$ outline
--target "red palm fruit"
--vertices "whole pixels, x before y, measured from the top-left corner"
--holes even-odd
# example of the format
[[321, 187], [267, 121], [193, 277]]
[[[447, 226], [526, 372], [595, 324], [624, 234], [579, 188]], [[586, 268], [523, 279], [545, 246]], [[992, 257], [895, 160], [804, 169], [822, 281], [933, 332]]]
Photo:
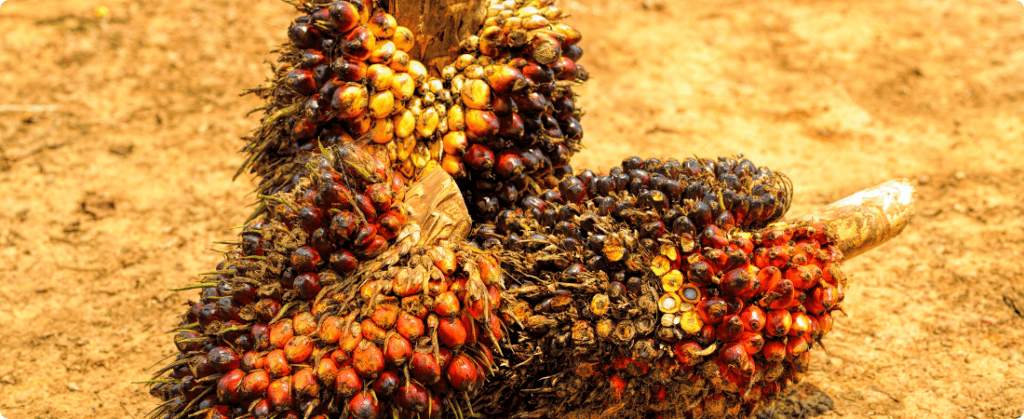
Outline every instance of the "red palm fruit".
[[418, 347], [413, 353], [409, 365], [409, 370], [413, 377], [419, 382], [427, 385], [434, 384], [441, 376], [441, 368], [437, 360], [432, 352], [424, 351], [420, 351]]
[[292, 390], [291, 376], [286, 376], [271, 382], [268, 387], [266, 392], [268, 401], [270, 408], [279, 412], [292, 408], [294, 404], [294, 400]]
[[772, 363], [780, 362], [786, 358], [786, 342], [779, 340], [771, 340], [766, 342], [765, 341], [762, 352], [767, 362]]
[[349, 401], [348, 408], [349, 413], [353, 419], [373, 419], [378, 418], [381, 412], [381, 408], [375, 392], [371, 390], [355, 394]]
[[501, 154], [498, 158], [494, 168], [496, 174], [504, 178], [511, 178], [523, 173], [524, 167], [522, 160], [516, 152], [506, 152]]
[[291, 263], [293, 268], [300, 272], [315, 272], [321, 263], [321, 259], [318, 253], [311, 246], [303, 246], [294, 251], [291, 256]]
[[388, 240], [394, 239], [404, 226], [404, 219], [395, 211], [389, 211], [380, 215], [377, 220], [379, 235]]
[[401, 383], [401, 380], [397, 372], [390, 370], [386, 370], [375, 380], [371, 386], [371, 389], [378, 395], [387, 399], [390, 399], [395, 394]]
[[240, 368], [240, 361], [236, 353], [228, 347], [219, 346], [211, 349], [207, 354], [207, 359], [216, 372], [223, 373]]
[[286, 344], [283, 350], [286, 358], [289, 362], [295, 364], [304, 362], [312, 354], [313, 346], [313, 342], [311, 338], [307, 336], [295, 336]]
[[487, 147], [481, 144], [473, 144], [468, 148], [464, 157], [464, 161], [470, 169], [483, 172], [489, 171], [494, 166], [494, 153]]
[[789, 332], [793, 322], [791, 314], [784, 309], [775, 309], [767, 313], [764, 331], [768, 336], [777, 337], [786, 336]]
[[777, 246], [769, 249], [768, 254], [769, 264], [780, 269], [784, 268], [789, 261], [791, 254], [791, 248], [784, 246]]
[[260, 369], [245, 375], [241, 382], [239, 392], [242, 398], [247, 399], [252, 399], [262, 397], [270, 382], [270, 376], [267, 371]]
[[481, 279], [487, 286], [504, 285], [504, 278], [503, 271], [498, 267], [498, 263], [490, 257], [482, 255], [476, 259]]
[[195, 372], [194, 376], [198, 379], [204, 378], [215, 374], [215, 371], [204, 354], [197, 357], [200, 359], [195, 363], [194, 372]]
[[262, 369], [265, 363], [265, 359], [261, 357], [259, 353], [255, 351], [248, 351], [244, 353], [242, 358], [240, 362], [240, 368], [244, 371], [248, 372], [252, 371], [256, 369]]
[[493, 65], [484, 70], [487, 84], [494, 90], [499, 93], [506, 95], [519, 90], [527, 86], [527, 82], [521, 71], [516, 67], [509, 65]]
[[478, 370], [475, 362], [470, 358], [464, 354], [458, 354], [449, 363], [446, 376], [453, 389], [459, 392], [468, 393], [475, 392], [483, 382], [483, 378]]
[[317, 229], [324, 227], [325, 219], [321, 211], [315, 207], [311, 206], [305, 206], [298, 211], [297, 218], [298, 226], [310, 234]]
[[516, 139], [522, 137], [525, 131], [525, 126], [522, 117], [516, 113], [511, 113], [511, 114], [503, 116], [499, 118], [499, 126], [498, 135], [505, 138]]
[[340, 349], [347, 353], [352, 353], [362, 341], [363, 337], [360, 324], [353, 324], [342, 336], [339, 342]]
[[697, 311], [703, 321], [706, 325], [716, 325], [722, 322], [728, 310], [726, 302], [724, 299], [716, 297], [708, 297], [697, 304]]
[[365, 259], [371, 259], [379, 255], [385, 251], [387, 246], [387, 240], [379, 234], [372, 237], [370, 243], [360, 249], [355, 254], [358, 258]]
[[819, 341], [823, 336], [820, 330], [820, 326], [818, 321], [816, 317], [812, 316], [808, 316], [810, 325], [809, 330], [807, 336], [809, 340], [813, 343], [815, 341]]
[[784, 279], [776, 285], [777, 286], [769, 290], [765, 297], [762, 301], [769, 303], [767, 307], [774, 310], [777, 309], [784, 309], [793, 305], [796, 298], [796, 291], [791, 280]]
[[403, 310], [399, 314], [395, 328], [401, 335], [411, 341], [415, 340], [424, 335], [425, 331], [425, 326], [422, 320]]
[[722, 349], [720, 353], [721, 360], [732, 370], [741, 372], [745, 374], [753, 373], [754, 365], [752, 358], [747, 353], [742, 343], [736, 342], [734, 343], [726, 344]]
[[385, 340], [384, 359], [391, 366], [402, 367], [412, 354], [413, 349], [411, 343], [405, 338], [397, 334], [390, 334]]
[[810, 342], [806, 336], [800, 335], [802, 336], [789, 336], [786, 346], [786, 359], [792, 360], [806, 352], [810, 349]]
[[461, 318], [456, 317], [454, 318], [442, 318], [439, 323], [437, 335], [441, 343], [450, 348], [457, 349], [461, 348], [466, 342], [468, 334], [466, 324], [464, 324]]
[[328, 316], [320, 326], [318, 333], [321, 342], [328, 343], [328, 344], [337, 342], [340, 338], [341, 334], [342, 322], [340, 318], [336, 316]]
[[716, 334], [719, 340], [726, 342], [732, 342], [737, 340], [744, 331], [744, 327], [742, 319], [739, 315], [728, 315], [723, 320], [716, 328]]
[[364, 339], [352, 353], [352, 364], [356, 371], [363, 377], [369, 379], [376, 378], [385, 369], [385, 361], [383, 352], [372, 342]]
[[481, 324], [481, 331], [479, 334], [483, 341], [491, 345], [499, 345], [504, 336], [503, 324], [497, 315], [490, 315], [487, 321], [490, 325], [486, 328]]
[[271, 326], [270, 325], [269, 341], [271, 346], [275, 348], [283, 348], [288, 341], [294, 336], [293, 324], [292, 319], [285, 319]]
[[348, 58], [358, 61], [364, 61], [368, 59], [373, 52], [377, 42], [376, 37], [365, 27], [360, 26], [355, 28], [350, 31], [340, 40], [341, 52]]
[[406, 411], [422, 413], [427, 412], [430, 407], [430, 392], [419, 383], [412, 381], [408, 381], [398, 388], [395, 400], [400, 407]]
[[363, 337], [367, 340], [378, 344], [382, 344], [387, 333], [385, 330], [377, 326], [371, 318], [365, 318], [360, 324]]
[[316, 331], [317, 325], [316, 317], [309, 311], [301, 311], [292, 318], [293, 331], [295, 335], [300, 335], [307, 336], [311, 335]]
[[308, 399], [316, 397], [319, 393], [320, 389], [320, 384], [312, 369], [306, 368], [298, 370], [292, 377], [292, 384], [295, 396], [300, 399]]
[[284, 350], [276, 349], [267, 354], [266, 359], [266, 370], [275, 378], [290, 375], [292, 371], [291, 367], [285, 355]]
[[313, 72], [309, 70], [296, 69], [289, 72], [285, 77], [283, 81], [283, 85], [299, 94], [304, 96], [314, 93], [317, 89], [316, 83], [313, 77]]
[[[253, 308], [253, 310], [256, 314], [258, 320], [262, 322], [268, 322], [275, 318], [281, 307], [281, 303], [275, 299], [264, 298], [257, 302]], [[255, 327], [253, 333], [255, 337]]]
[[827, 335], [831, 330], [833, 326], [833, 319], [829, 311], [821, 314], [818, 318], [819, 330], [822, 335]]
[[360, 11], [358, 7], [349, 2], [337, 1], [330, 4], [327, 8], [332, 28], [340, 33], [346, 33], [356, 27], [360, 22]]
[[818, 284], [822, 277], [822, 272], [816, 265], [806, 265], [796, 268], [787, 269], [783, 277], [793, 282], [795, 290], [806, 290]]
[[321, 288], [319, 276], [316, 273], [308, 272], [296, 276], [293, 283], [293, 288], [296, 292], [296, 296], [299, 298], [309, 300], [315, 298]]
[[273, 415], [269, 403], [265, 398], [254, 403], [250, 409], [254, 417], [258, 419], [270, 419]]
[[810, 317], [806, 314], [802, 312], [796, 312], [791, 315], [792, 319], [792, 323], [788, 333], [789, 336], [802, 336], [809, 333], [811, 328]]
[[460, 308], [459, 301], [455, 294], [451, 291], [447, 291], [442, 293], [435, 298], [435, 303], [434, 312], [443, 317], [448, 317], [458, 315]]
[[744, 329], [750, 332], [758, 332], [763, 329], [766, 321], [766, 314], [759, 306], [752, 304], [744, 308], [740, 314], [744, 327]]
[[739, 295], [747, 288], [751, 281], [751, 277], [748, 270], [740, 268], [732, 270], [726, 273], [721, 280], [720, 286], [723, 292], [727, 295]]
[[402, 297], [411, 296], [420, 292], [422, 289], [423, 282], [421, 278], [415, 278], [409, 275], [408, 271], [400, 271], [398, 275], [392, 280], [392, 290], [397, 296]]
[[701, 361], [704, 349], [697, 343], [693, 341], [679, 341], [673, 346], [673, 350], [680, 363], [689, 366], [695, 365]]
[[759, 353], [763, 348], [765, 344], [765, 341], [763, 337], [760, 333], [747, 331], [742, 334], [738, 340], [738, 342], [742, 344], [748, 355], [753, 355]]
[[701, 260], [690, 265], [687, 276], [694, 285], [703, 286], [711, 285], [715, 274], [714, 270], [709, 263]]
[[314, 372], [315, 376], [323, 383], [335, 383], [339, 368], [337, 363], [329, 355], [321, 358], [315, 367]]
[[351, 396], [363, 390], [363, 379], [353, 367], [346, 367], [340, 369], [337, 374], [334, 382], [335, 384], [335, 391], [338, 395], [338, 396], [343, 398]]
[[224, 374], [218, 381], [216, 389], [217, 396], [220, 401], [224, 403], [231, 403], [240, 400], [240, 396], [239, 392], [241, 384], [245, 374], [242, 370], [236, 369]]
[[452, 393], [452, 386], [446, 378], [442, 377], [442, 378], [432, 385], [430, 387], [431, 393], [443, 397], [447, 396]]
[[391, 329], [394, 325], [396, 323], [399, 311], [397, 305], [391, 304], [382, 304], [376, 308], [369, 318], [379, 327], [386, 329]]
[[347, 366], [351, 364], [349, 354], [339, 348], [330, 352], [328, 356], [338, 364], [339, 369], [343, 367]]
[[359, 261], [352, 252], [340, 248], [339, 250], [331, 254], [330, 259], [331, 266], [337, 271], [343, 273], [349, 273], [355, 270], [359, 265]]

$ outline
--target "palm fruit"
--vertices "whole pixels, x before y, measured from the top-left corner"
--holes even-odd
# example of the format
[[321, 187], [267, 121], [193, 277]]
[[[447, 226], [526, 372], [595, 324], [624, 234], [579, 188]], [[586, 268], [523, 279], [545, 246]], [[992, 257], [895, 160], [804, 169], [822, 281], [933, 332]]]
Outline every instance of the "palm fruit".
[[319, 390], [335, 383], [321, 383], [313, 372], [323, 355], [320, 342], [333, 331], [316, 318], [322, 309], [316, 299], [323, 289], [338, 283], [366, 262], [382, 254], [406, 226], [406, 211], [401, 201], [404, 185], [381, 162], [362, 148], [331, 146], [311, 161], [293, 191], [262, 197], [262, 216], [246, 225], [215, 271], [206, 274], [198, 283], [183, 289], [200, 289], [200, 299], [191, 303], [177, 326], [174, 340], [179, 352], [174, 361], [159, 370], [150, 391], [165, 402], [153, 412], [153, 417], [181, 418], [201, 412], [214, 417], [239, 417], [248, 413], [261, 419], [276, 414], [280, 417], [303, 417], [300, 413], [319, 403]]
[[[501, 249], [499, 258], [512, 279], [501, 312], [510, 328], [509, 367], [490, 383], [474, 407], [488, 414], [527, 417], [570, 415], [574, 417], [746, 417], [772, 401], [807, 371], [811, 348], [832, 328], [832, 311], [839, 310], [847, 280], [838, 268], [843, 257], [826, 225], [771, 223], [783, 214], [790, 200], [785, 178], [740, 159], [688, 160], [682, 164], [630, 158], [619, 169], [632, 175], [599, 176], [583, 172], [560, 182], [561, 189], [521, 211], [505, 211], [494, 225], [484, 225], [476, 231], [476, 240], [491, 250]], [[763, 196], [773, 196], [772, 204], [765, 209]], [[608, 178], [626, 186], [610, 188]], [[759, 202], [756, 212], [743, 202]], [[708, 205], [712, 196], [718, 205]]]
[[429, 79], [430, 92], [453, 101], [447, 112], [447, 132], [442, 139], [442, 167], [458, 180], [476, 221], [492, 220], [501, 208], [511, 208], [528, 196], [538, 195], [544, 190], [556, 186], [558, 180], [572, 171], [568, 164], [571, 156], [580, 149], [583, 133], [572, 87], [587, 81], [588, 73], [578, 62], [582, 55], [579, 32], [561, 21], [564, 14], [550, 1], [492, 0], [488, 2], [487, 18], [478, 33], [462, 42], [460, 55], [449, 65], [440, 70], [440, 77]]
[[260, 178], [259, 192], [269, 195], [295, 188], [308, 156], [318, 154], [321, 145], [328, 147], [340, 144], [356, 143], [366, 147], [390, 167], [406, 144], [416, 142], [410, 128], [410, 111], [414, 120], [423, 108], [415, 93], [427, 76], [426, 66], [408, 56], [413, 46], [413, 35], [410, 29], [396, 25], [395, 18], [381, 9], [372, 9], [372, 2], [365, 0], [346, 0], [331, 2], [301, 2], [295, 6], [305, 15], [295, 19], [288, 29], [289, 42], [281, 46], [273, 79], [261, 87], [250, 90], [265, 101], [261, 125], [249, 138], [243, 151], [248, 155], [239, 172], [249, 169]]

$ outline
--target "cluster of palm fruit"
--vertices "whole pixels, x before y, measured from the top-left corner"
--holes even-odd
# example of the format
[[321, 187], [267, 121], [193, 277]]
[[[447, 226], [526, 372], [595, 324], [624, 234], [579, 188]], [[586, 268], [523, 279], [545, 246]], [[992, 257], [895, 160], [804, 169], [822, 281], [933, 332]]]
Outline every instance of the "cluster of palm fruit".
[[772, 224], [789, 204], [788, 186], [783, 178], [742, 159], [690, 160], [683, 162], [630, 159], [604, 177], [585, 172], [562, 180], [559, 188], [517, 210], [505, 210], [494, 224], [480, 226], [475, 235], [477, 245], [500, 250], [503, 266], [516, 283], [510, 285], [502, 316], [511, 329], [509, 368], [491, 383], [476, 408], [498, 417], [552, 417], [566, 413], [583, 417], [744, 417], [764, 406], [807, 372], [811, 346], [832, 328], [831, 311], [840, 310], [846, 280], [839, 268], [842, 257], [825, 225]]
[[438, 165], [481, 192], [476, 198], [489, 213], [499, 202], [514, 203], [521, 197], [554, 185], [558, 178], [570, 172], [568, 158], [579, 149], [582, 131], [571, 87], [588, 79], [585, 69], [576, 63], [582, 55], [579, 32], [561, 22], [562, 12], [549, 1], [490, 1], [488, 16], [478, 34], [465, 39], [451, 63], [432, 76], [423, 64], [409, 57], [415, 36], [382, 9], [373, 9], [371, 0], [346, 0], [329, 3], [311, 2], [298, 5], [305, 15], [294, 20], [288, 31], [290, 42], [282, 47], [274, 80], [254, 91], [265, 99], [263, 122], [244, 148], [249, 157], [241, 169], [251, 168], [261, 179], [260, 191], [269, 194], [295, 186], [305, 158], [318, 152], [320, 145], [363, 143], [410, 181], [420, 178], [429, 165]]
[[[260, 177], [260, 205], [218, 267], [189, 289], [200, 289], [199, 301], [190, 303], [175, 330], [176, 359], [156, 373], [150, 392], [164, 401], [152, 416], [168, 418], [395, 418], [596, 416], [725, 418], [746, 416], [768, 403], [806, 372], [810, 347], [830, 330], [847, 282], [837, 267], [842, 257], [827, 226], [777, 223], [790, 206], [792, 190], [785, 177], [742, 158], [667, 160], [628, 158], [605, 174], [572, 171], [568, 160], [580, 147], [582, 132], [572, 87], [586, 80], [577, 31], [560, 22], [563, 13], [548, 0], [489, 0], [486, 21], [434, 74], [410, 56], [414, 34], [368, 0], [317, 1], [297, 5], [304, 15], [292, 22], [273, 81], [255, 91], [266, 99], [265, 117], [246, 147], [248, 167]], [[407, 186], [441, 171], [455, 178], [475, 223], [472, 237], [438, 237], [436, 226], [419, 226], [409, 212], [430, 195], [406, 194]]]

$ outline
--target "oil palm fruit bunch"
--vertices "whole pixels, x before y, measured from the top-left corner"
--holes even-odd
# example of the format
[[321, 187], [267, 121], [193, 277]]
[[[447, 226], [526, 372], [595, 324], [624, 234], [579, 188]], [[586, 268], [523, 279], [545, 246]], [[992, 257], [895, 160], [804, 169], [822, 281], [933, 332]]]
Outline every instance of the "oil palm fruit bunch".
[[330, 385], [313, 374], [324, 354], [323, 344], [331, 333], [317, 316], [324, 309], [315, 300], [324, 288], [341, 282], [362, 265], [387, 251], [407, 224], [406, 210], [401, 202], [405, 184], [365, 149], [350, 146], [325, 149], [309, 162], [294, 190], [262, 197], [260, 217], [247, 223], [217, 268], [195, 284], [182, 289], [200, 289], [199, 301], [190, 302], [175, 331], [174, 340], [178, 350], [175, 360], [158, 371], [150, 392], [165, 402], [152, 413], [154, 417], [183, 418], [203, 411], [209, 418], [236, 417], [249, 414], [264, 418], [276, 411], [286, 417], [320, 403], [318, 388]]
[[[306, 158], [319, 152], [319, 143], [328, 146], [357, 142], [364, 145], [392, 166], [398, 159], [399, 148], [407, 151], [420, 140], [430, 120], [418, 118], [422, 107], [416, 93], [428, 75], [426, 66], [410, 57], [414, 41], [413, 33], [406, 27], [398, 26], [394, 17], [380, 9], [373, 10], [372, 0], [347, 0], [331, 2], [301, 2], [296, 6], [304, 15], [295, 19], [288, 29], [289, 41], [278, 50], [279, 58], [271, 81], [249, 92], [257, 94], [267, 103], [259, 109], [265, 113], [260, 126], [248, 139], [243, 151], [248, 155], [239, 172], [250, 169], [261, 179], [259, 189], [264, 195], [295, 188]], [[416, 154], [421, 157], [420, 169], [427, 161], [426, 154]]]
[[493, 218], [499, 208], [512, 206], [526, 196], [537, 195], [543, 190], [554, 187], [559, 179], [572, 172], [568, 159], [581, 147], [583, 131], [579, 121], [583, 113], [576, 107], [573, 87], [586, 81], [589, 75], [579, 62], [583, 52], [578, 43], [581, 38], [579, 31], [562, 22], [562, 11], [550, 1], [490, 0], [487, 17], [478, 33], [461, 42], [460, 55], [440, 70], [440, 77], [429, 79], [429, 90], [444, 98], [449, 90], [455, 102], [447, 111], [448, 131], [442, 138], [442, 167], [459, 181], [475, 219]]
[[[832, 311], [839, 310], [846, 282], [838, 264], [844, 259], [835, 244], [835, 236], [824, 223], [791, 225], [775, 222], [789, 204], [789, 188], [783, 177], [738, 159], [662, 161], [631, 158], [605, 176], [582, 174], [567, 178], [537, 206], [502, 213], [494, 225], [483, 225], [474, 233], [480, 246], [499, 250], [502, 266], [512, 277], [502, 313], [511, 330], [510, 359], [500, 378], [491, 381], [476, 405], [478, 411], [513, 417], [543, 417], [563, 415], [578, 417], [745, 417], [772, 401], [807, 371], [810, 347], [832, 328]], [[598, 187], [621, 170], [634, 173], [629, 182], [620, 177], [623, 188]], [[751, 205], [766, 196], [773, 197], [773, 205]], [[685, 183], [668, 186], [654, 174]]]
[[560, 21], [563, 13], [548, 0], [491, 2], [487, 19], [477, 35], [465, 40], [448, 64], [432, 75], [422, 63], [410, 57], [415, 35], [384, 10], [371, 8], [371, 0], [345, 0], [332, 2], [303, 2], [297, 6], [304, 15], [294, 20], [288, 31], [290, 42], [282, 46], [272, 81], [252, 91], [265, 99], [263, 123], [249, 139], [244, 151], [249, 155], [241, 170], [252, 169], [262, 180], [259, 189], [264, 195], [293, 188], [306, 157], [318, 153], [318, 143], [327, 146], [354, 142], [368, 148], [408, 180], [416, 180], [436, 164], [481, 192], [479, 199], [487, 204], [512, 203], [569, 173], [568, 158], [578, 149], [583, 134], [571, 87], [588, 79], [586, 71], [576, 63], [582, 55], [579, 32]]

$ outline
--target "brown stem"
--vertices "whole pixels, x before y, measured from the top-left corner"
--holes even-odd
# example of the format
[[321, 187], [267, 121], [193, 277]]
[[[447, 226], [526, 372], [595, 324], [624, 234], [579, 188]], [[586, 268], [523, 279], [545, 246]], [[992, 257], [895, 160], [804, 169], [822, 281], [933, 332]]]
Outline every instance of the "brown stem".
[[911, 220], [915, 212], [915, 189], [904, 179], [892, 180], [871, 188], [863, 190], [803, 216], [796, 218], [796, 221], [826, 222], [835, 228], [839, 241], [838, 246], [847, 259], [857, 256], [899, 235]]
[[399, 25], [407, 27], [416, 35], [414, 50], [410, 52], [411, 57], [420, 61], [435, 73], [450, 61], [449, 57], [455, 51], [462, 40], [476, 33], [482, 25], [487, 13], [485, 0], [383, 0], [379, 3], [386, 3], [386, 8], [396, 19]]

